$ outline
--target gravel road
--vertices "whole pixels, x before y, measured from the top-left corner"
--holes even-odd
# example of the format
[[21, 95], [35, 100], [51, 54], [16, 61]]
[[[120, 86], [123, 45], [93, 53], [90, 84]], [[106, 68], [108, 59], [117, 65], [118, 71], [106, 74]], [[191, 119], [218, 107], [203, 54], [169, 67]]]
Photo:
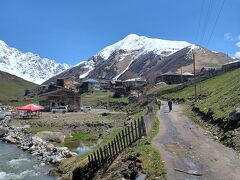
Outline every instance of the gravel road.
[[202, 128], [185, 115], [181, 106], [174, 104], [172, 112], [168, 112], [168, 108], [166, 102], [164, 102], [158, 114], [160, 118], [160, 130], [158, 135], [154, 138], [153, 143], [156, 148], [160, 151], [162, 159], [165, 163], [167, 171], [167, 179], [172, 180], [181, 180], [186, 179], [193, 180], [197, 179], [206, 180], [240, 180], [240, 156], [233, 150], [215, 141], [213, 137]]

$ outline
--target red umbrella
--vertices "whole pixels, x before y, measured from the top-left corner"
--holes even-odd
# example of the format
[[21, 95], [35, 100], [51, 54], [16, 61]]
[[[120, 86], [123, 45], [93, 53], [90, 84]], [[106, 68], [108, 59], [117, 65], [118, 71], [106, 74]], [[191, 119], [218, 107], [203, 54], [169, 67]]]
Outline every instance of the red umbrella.
[[32, 111], [37, 111], [44, 110], [44, 108], [33, 104], [28, 104], [28, 105], [20, 107], [17, 107], [17, 110], [21, 110]]

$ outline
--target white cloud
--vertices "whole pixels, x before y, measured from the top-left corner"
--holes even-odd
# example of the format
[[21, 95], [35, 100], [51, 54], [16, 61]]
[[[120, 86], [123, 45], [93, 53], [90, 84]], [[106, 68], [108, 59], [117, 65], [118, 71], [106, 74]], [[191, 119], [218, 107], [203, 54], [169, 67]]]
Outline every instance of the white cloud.
[[[233, 41], [234, 40], [234, 37], [233, 37], [232, 33], [229, 32], [224, 34], [224, 39], [225, 41]], [[240, 35], [239, 36], [240, 36]], [[240, 38], [240, 37], [239, 38]]]
[[240, 59], [240, 51], [236, 52], [234, 56], [239, 59]]
[[238, 47], [240, 47], [240, 42], [237, 42], [236, 45]]

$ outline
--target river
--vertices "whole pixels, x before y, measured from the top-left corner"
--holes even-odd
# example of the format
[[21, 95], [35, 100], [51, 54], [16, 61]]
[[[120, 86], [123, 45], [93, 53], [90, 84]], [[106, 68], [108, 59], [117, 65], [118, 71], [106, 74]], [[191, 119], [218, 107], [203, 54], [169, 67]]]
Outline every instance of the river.
[[54, 180], [55, 178], [48, 175], [49, 170], [50, 172], [51, 166], [45, 165], [42, 166], [40, 161], [39, 161], [33, 156], [25, 152], [20, 149], [15, 145], [9, 144], [3, 143], [5, 142], [0, 141], [0, 180], [37, 180], [41, 179], [42, 180]]

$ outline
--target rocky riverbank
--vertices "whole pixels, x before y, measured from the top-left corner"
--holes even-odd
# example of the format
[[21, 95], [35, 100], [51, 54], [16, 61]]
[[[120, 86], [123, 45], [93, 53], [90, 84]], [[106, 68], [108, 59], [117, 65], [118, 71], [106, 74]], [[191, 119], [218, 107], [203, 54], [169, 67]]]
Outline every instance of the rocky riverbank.
[[58, 165], [63, 159], [71, 157], [77, 155], [76, 153], [72, 152], [66, 147], [56, 147], [52, 144], [48, 142], [41, 139], [41, 138], [26, 131], [30, 126], [26, 125], [22, 127], [19, 127], [12, 125], [9, 124], [10, 119], [6, 119], [1, 121], [0, 122], [0, 138], [1, 140], [12, 144], [16, 144], [17, 146], [25, 151], [27, 151], [33, 155], [33, 156], [37, 156], [37, 159], [46, 164], [51, 164]]

